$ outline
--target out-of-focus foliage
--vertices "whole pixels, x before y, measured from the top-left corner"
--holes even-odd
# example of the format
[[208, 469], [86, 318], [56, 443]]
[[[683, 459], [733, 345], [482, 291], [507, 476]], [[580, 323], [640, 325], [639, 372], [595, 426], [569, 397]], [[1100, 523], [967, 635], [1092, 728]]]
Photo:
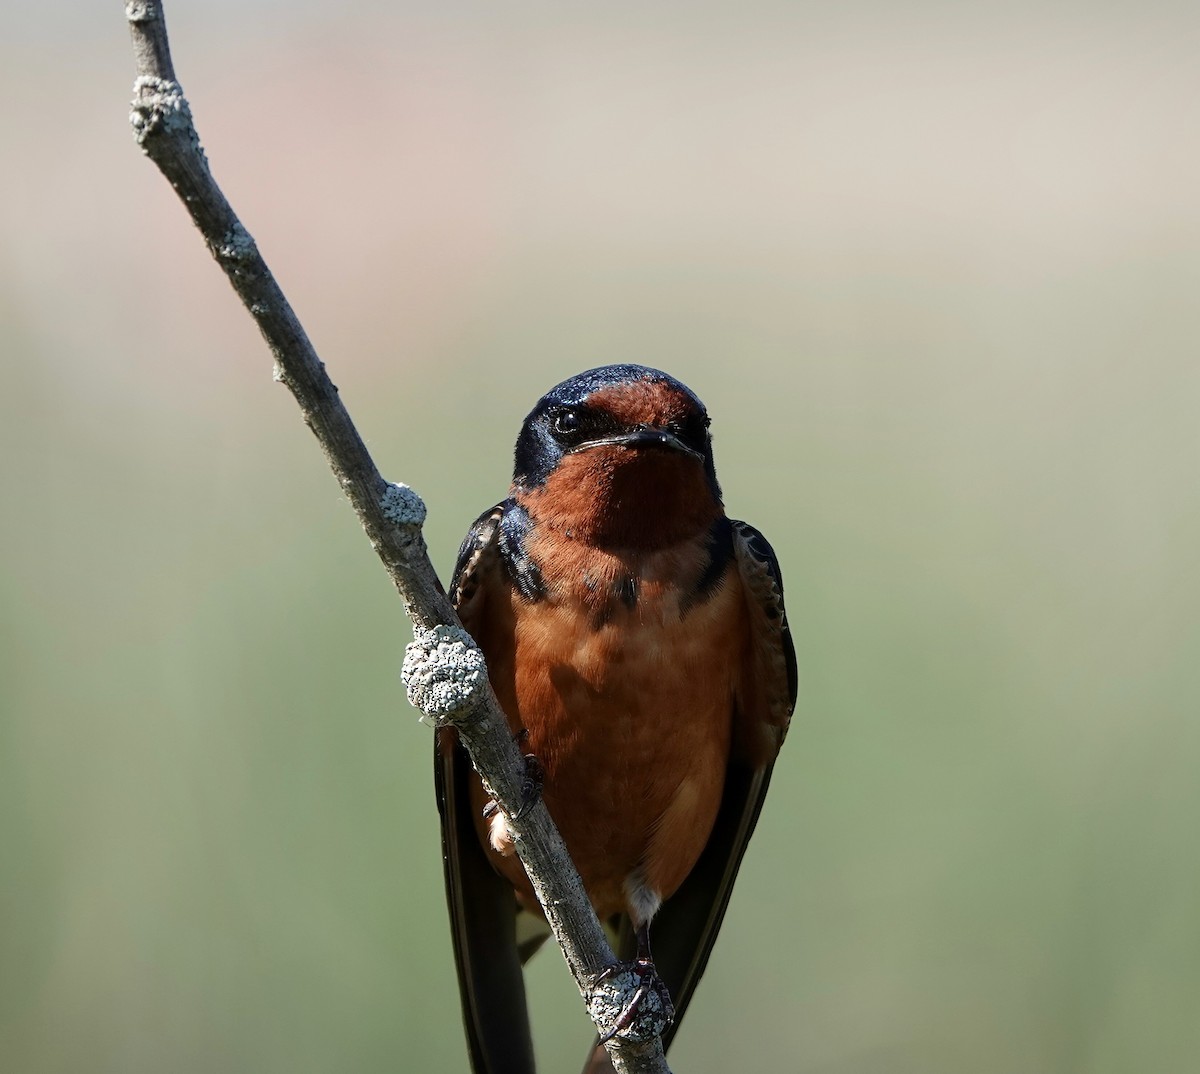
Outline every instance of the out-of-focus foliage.
[[[176, 60], [216, 171], [290, 293], [382, 467], [427, 496], [429, 544], [444, 571], [469, 520], [504, 493], [515, 429], [545, 387], [591, 364], [640, 360], [680, 375], [710, 405], [729, 510], [766, 530], [782, 558], [802, 669], [801, 705], [717, 952], [673, 1056], [681, 1073], [756, 1069], [836, 1074], [1104, 1074], [1191, 1069], [1200, 1046], [1200, 765], [1199, 200], [1197, 14], [1183, 7], [1012, 8], [968, 15], [943, 5], [759, 8], [513, 5], [355, 8], [170, 3]], [[0, 482], [0, 1069], [25, 1073], [459, 1071], [465, 1064], [441, 894], [428, 734], [404, 703], [397, 676], [408, 625], [253, 330], [163, 181], [133, 147], [124, 120], [131, 66], [119, 5], [74, 4], [65, 42], [49, 37], [64, 5], [28, 6], [0, 45], [4, 195], [0, 200]], [[573, 1069], [589, 1035], [560, 959], [541, 954], [532, 981], [544, 1070]]]

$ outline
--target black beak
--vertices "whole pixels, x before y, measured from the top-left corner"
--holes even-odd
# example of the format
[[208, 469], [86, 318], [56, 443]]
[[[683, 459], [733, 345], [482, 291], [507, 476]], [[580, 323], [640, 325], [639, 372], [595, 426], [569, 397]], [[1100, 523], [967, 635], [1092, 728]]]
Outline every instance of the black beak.
[[567, 452], [572, 453], [606, 445], [619, 445], [634, 449], [645, 448], [657, 448], [678, 451], [703, 461], [703, 455], [683, 442], [678, 436], [669, 430], [656, 427], [641, 427], [631, 431], [585, 441]]

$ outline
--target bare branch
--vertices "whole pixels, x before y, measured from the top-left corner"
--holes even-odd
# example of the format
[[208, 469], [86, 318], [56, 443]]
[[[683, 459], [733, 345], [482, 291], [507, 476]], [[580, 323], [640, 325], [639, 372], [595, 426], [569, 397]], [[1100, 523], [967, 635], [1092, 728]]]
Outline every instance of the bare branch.
[[[453, 724], [490, 792], [510, 818], [518, 852], [578, 986], [601, 1033], [609, 1033], [626, 1000], [621, 973], [602, 974], [618, 965], [553, 821], [541, 801], [519, 820], [524, 765], [488, 680], [480, 651], [462, 628], [430, 563], [421, 531], [426, 509], [419, 496], [408, 487], [383, 480], [314, 348], [254, 243], [212, 176], [172, 64], [160, 0], [129, 0], [125, 7], [138, 69], [130, 118], [136, 141], [173, 185], [214, 256], [259, 327], [275, 359], [275, 377], [289, 388], [414, 622], [415, 639], [405, 660], [405, 677], [411, 700], [434, 724]], [[648, 1037], [641, 1025], [621, 1033], [607, 1046], [618, 1074], [668, 1074], [657, 1026]]]

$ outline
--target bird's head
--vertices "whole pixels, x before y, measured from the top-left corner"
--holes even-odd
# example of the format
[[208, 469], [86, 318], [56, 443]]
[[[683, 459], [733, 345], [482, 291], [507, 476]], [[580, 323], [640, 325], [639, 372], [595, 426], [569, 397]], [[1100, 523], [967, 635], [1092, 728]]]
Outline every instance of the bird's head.
[[544, 395], [526, 418], [516, 444], [512, 495], [540, 522], [562, 530], [571, 537], [613, 547], [663, 546], [706, 529], [721, 511], [721, 498], [714, 467], [708, 415], [703, 404], [685, 385], [661, 371], [637, 365], [612, 365], [589, 370], [561, 383]]

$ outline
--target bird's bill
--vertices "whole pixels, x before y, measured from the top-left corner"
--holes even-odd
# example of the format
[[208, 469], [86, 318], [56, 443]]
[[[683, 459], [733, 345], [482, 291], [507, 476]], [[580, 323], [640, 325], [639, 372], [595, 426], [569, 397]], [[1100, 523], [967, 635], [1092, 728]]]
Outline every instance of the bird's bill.
[[604, 437], [588, 440], [568, 450], [568, 454], [603, 446], [621, 446], [635, 449], [642, 448], [662, 448], [680, 452], [702, 461], [703, 456], [685, 443], [675, 434], [666, 428], [650, 427]]

